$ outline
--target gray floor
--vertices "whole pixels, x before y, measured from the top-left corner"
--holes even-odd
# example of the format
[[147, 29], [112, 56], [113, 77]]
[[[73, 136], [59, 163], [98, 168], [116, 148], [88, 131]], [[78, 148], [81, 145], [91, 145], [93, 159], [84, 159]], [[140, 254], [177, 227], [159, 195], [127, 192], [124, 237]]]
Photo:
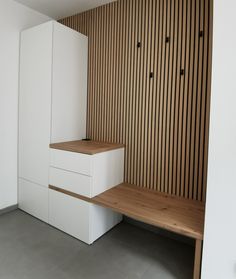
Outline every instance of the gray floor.
[[122, 223], [93, 244], [89, 246], [18, 210], [1, 216], [0, 217], [0, 279], [101, 279], [169, 279], [173, 278], [186, 279], [191, 279], [192, 275], [193, 261], [193, 247], [155, 234], [126, 223]]

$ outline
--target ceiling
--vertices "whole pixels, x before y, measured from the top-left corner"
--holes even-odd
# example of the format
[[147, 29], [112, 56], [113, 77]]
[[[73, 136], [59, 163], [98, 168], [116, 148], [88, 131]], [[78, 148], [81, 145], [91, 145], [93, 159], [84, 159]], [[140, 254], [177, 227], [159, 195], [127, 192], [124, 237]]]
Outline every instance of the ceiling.
[[31, 8], [50, 17], [54, 19], [59, 19], [72, 15], [83, 12], [84, 11], [92, 9], [96, 7], [101, 6], [110, 2], [117, 1], [115, 0], [15, 0], [15, 1]]

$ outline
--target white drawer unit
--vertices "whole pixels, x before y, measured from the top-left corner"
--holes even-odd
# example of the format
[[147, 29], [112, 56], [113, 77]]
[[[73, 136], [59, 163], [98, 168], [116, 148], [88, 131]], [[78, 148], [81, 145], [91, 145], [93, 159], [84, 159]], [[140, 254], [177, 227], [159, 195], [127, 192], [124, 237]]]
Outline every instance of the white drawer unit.
[[76, 141], [70, 142], [51, 144], [50, 155], [49, 184], [49, 224], [89, 244], [93, 243], [94, 241], [120, 222], [122, 219], [122, 215], [108, 209], [93, 204], [91, 198], [123, 182], [124, 172], [124, 148], [122, 145], [101, 143], [95, 142]]
[[123, 182], [124, 170], [124, 148], [118, 148], [120, 149], [111, 150], [104, 152], [89, 155], [75, 152], [55, 149], [51, 149], [50, 153], [51, 155], [50, 165], [49, 184], [53, 186], [73, 192], [90, 198], [95, 196]]
[[[97, 239], [121, 221], [123, 216], [110, 210], [93, 204], [91, 198], [123, 182], [124, 170], [124, 147], [120, 145], [108, 144], [99, 143], [93, 142], [76, 141], [74, 142], [52, 144], [50, 149], [49, 192], [49, 223], [53, 226], [89, 244], [93, 243]], [[63, 150], [59, 149], [63, 146]]]
[[122, 220], [122, 216], [119, 214], [112, 211], [90, 203], [83, 200], [72, 197], [59, 192], [54, 190], [49, 189], [49, 223], [53, 226], [88, 244], [92, 244], [96, 240]]

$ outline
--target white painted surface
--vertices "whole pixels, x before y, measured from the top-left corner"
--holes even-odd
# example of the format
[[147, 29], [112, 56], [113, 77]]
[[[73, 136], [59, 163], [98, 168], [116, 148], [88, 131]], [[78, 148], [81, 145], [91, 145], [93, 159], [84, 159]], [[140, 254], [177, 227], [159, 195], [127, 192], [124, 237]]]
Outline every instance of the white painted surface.
[[[64, 150], [51, 149], [50, 153], [51, 155], [50, 165], [55, 168], [64, 170], [69, 172], [68, 173], [64, 172], [64, 173], [52, 169], [52, 173], [50, 175], [50, 184], [54, 186], [74, 192], [78, 194], [84, 195], [88, 197], [93, 197], [123, 182], [124, 174], [124, 148], [119, 149], [92, 155], [88, 155], [74, 152], [62, 151]], [[74, 174], [69, 175], [70, 172], [92, 177], [89, 191], [86, 192], [86, 188], [89, 182], [85, 183], [83, 176], [77, 176]], [[72, 186], [71, 190], [68, 189]]]
[[77, 199], [67, 195], [49, 189], [49, 224], [85, 242], [89, 244], [91, 243], [90, 238], [90, 233], [89, 235], [90, 229], [90, 213], [91, 205], [85, 201]]
[[19, 47], [20, 31], [27, 28], [34, 26], [49, 20], [49, 18], [20, 4], [10, 0], [0, 0], [0, 35], [1, 39], [0, 48], [0, 62], [1, 66], [0, 71], [0, 209], [17, 204], [17, 163], [18, 111], [18, 84], [19, 62]]
[[117, 1], [115, 0], [16, 0], [16, 1], [21, 3], [32, 8], [50, 16], [55, 19], [57, 19], [83, 12], [84, 11], [89, 10], [102, 5], [106, 4], [110, 2]]
[[235, 216], [236, 212], [236, 139], [236, 85], [235, 81], [236, 75], [236, 35], [235, 37], [236, 21], [235, 13], [236, 7], [236, 0], [214, 0], [214, 22], [213, 65], [212, 94], [211, 111], [210, 138], [208, 177], [207, 196], [205, 230], [203, 256], [202, 273], [202, 279], [220, 279], [224, 278], [231, 279], [236, 279], [236, 220]]
[[[93, 155], [89, 155], [73, 152], [51, 149], [50, 185], [87, 197], [93, 197], [123, 182], [124, 170], [124, 148], [115, 150]], [[108, 231], [122, 220], [122, 215], [116, 213], [109, 209], [94, 205], [52, 190], [50, 190], [49, 208], [50, 224], [89, 244], [93, 243], [94, 241]], [[89, 205], [89, 209], [83, 209], [84, 204]]]
[[[52, 134], [55, 142], [63, 140], [72, 140], [80, 136], [85, 136], [86, 116], [86, 101], [87, 89], [85, 85], [82, 86], [78, 80], [77, 75], [81, 75], [84, 79], [82, 83], [87, 84], [87, 71], [82, 74], [87, 62], [87, 38], [54, 21], [50, 21], [39, 26], [26, 30], [22, 32], [20, 68], [20, 92], [19, 121], [19, 176], [24, 179], [48, 188], [49, 180], [50, 151], [49, 146]], [[34, 205], [29, 203], [25, 207], [24, 203], [28, 196], [24, 199], [25, 190], [21, 194], [21, 199], [20, 208], [28, 212], [35, 211]], [[78, 56], [78, 51], [82, 52]]]
[[50, 149], [50, 166], [70, 171], [75, 172], [86, 175], [91, 176], [93, 171], [92, 168], [92, 157], [89, 155], [74, 152], [70, 152], [61, 150], [54, 149]]
[[61, 193], [53, 190], [49, 190], [49, 224], [83, 241], [88, 244], [92, 244], [94, 241], [116, 225], [122, 220], [122, 216], [108, 209], [103, 208], [84, 201]]
[[53, 76], [52, 78], [53, 82], [52, 90], [52, 120], [51, 143], [75, 140], [78, 140], [86, 137], [86, 119], [87, 97], [87, 71], [88, 49], [88, 38], [85, 36], [61, 24], [54, 22], [53, 43]]
[[48, 222], [48, 188], [43, 187], [34, 183], [27, 181], [23, 179], [19, 179], [19, 205], [21, 209], [38, 218], [44, 221], [44, 222]]
[[68, 171], [61, 169], [50, 167], [49, 184], [74, 193], [87, 197], [92, 197], [92, 177], [73, 172]]
[[124, 175], [124, 148], [114, 150], [97, 154], [93, 156], [93, 179], [94, 183], [93, 187], [92, 196], [95, 196], [121, 183], [123, 183]]
[[50, 129], [51, 131], [51, 95], [52, 49], [52, 36], [53, 26], [52, 21], [22, 32], [21, 37], [20, 64], [20, 77], [19, 112], [19, 175], [20, 177], [34, 182], [43, 186], [48, 187], [49, 159]]
[[122, 215], [115, 212], [109, 209], [95, 205], [91, 205], [91, 213], [92, 211], [91, 218], [91, 241], [93, 242], [115, 226], [122, 221], [123, 217]]

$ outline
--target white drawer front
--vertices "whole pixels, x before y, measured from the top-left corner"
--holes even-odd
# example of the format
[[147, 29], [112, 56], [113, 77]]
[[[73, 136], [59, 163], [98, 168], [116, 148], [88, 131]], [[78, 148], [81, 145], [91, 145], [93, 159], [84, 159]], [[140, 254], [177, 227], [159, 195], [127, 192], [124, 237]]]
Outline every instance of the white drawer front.
[[49, 184], [56, 187], [61, 188], [66, 190], [80, 195], [85, 196], [90, 198], [91, 197], [92, 189], [92, 177], [73, 172], [71, 172], [64, 170], [51, 167], [50, 166]]
[[91, 204], [82, 200], [77, 199], [59, 192], [49, 189], [49, 224], [89, 244], [90, 244], [90, 233], [89, 229], [90, 229], [89, 223], [90, 217], [90, 208]]
[[66, 170], [90, 176], [92, 176], [92, 159], [90, 155], [83, 154], [79, 153], [65, 151], [54, 149], [50, 149], [50, 166], [63, 169]]

